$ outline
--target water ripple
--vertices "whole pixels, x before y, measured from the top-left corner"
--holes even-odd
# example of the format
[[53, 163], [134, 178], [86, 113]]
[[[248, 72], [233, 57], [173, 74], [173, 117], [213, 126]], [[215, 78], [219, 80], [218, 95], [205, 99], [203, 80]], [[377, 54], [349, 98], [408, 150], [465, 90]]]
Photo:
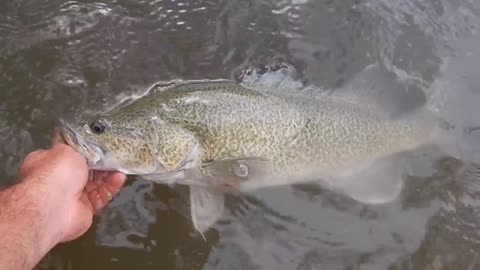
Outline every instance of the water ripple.
[[[476, 0], [454, 1], [448, 0], [368, 1], [248, 0], [244, 1], [128, 0], [85, 1], [45, 0], [13, 0], [0, 2], [0, 151], [0, 173], [4, 179], [13, 179], [22, 157], [33, 149], [47, 144], [56, 118], [60, 115], [83, 113], [103, 108], [123, 97], [141, 92], [158, 80], [182, 79], [235, 78], [247, 69], [266, 70], [277, 64], [291, 66], [298, 72], [298, 79], [325, 88], [341, 86], [370, 63], [382, 63], [407, 88], [444, 88], [457, 95], [463, 89], [476, 89], [474, 48], [478, 41], [458, 48], [465, 37], [474, 36], [478, 31], [480, 8]], [[423, 175], [415, 169], [401, 199], [385, 206], [368, 207], [310, 185], [264, 190], [238, 198], [229, 198], [225, 217], [206, 235], [207, 241], [194, 233], [188, 213], [188, 191], [133, 181], [103, 212], [91, 232], [64, 250], [55, 251], [50, 266], [60, 269], [92, 268], [111, 269], [155, 268], [176, 269], [384, 269], [459, 269], [478, 268], [479, 229], [478, 168], [474, 166], [463, 171], [452, 165], [432, 166], [419, 162]], [[441, 83], [442, 65], [450, 61], [448, 57], [464, 52], [464, 57], [446, 73], [451, 83]]]

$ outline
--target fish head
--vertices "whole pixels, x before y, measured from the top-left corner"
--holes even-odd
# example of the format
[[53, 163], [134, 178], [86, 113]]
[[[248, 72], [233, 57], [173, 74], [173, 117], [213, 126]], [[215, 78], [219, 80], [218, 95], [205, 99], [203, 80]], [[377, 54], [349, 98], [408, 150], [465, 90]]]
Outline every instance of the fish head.
[[126, 174], [146, 174], [154, 172], [158, 173], [163, 171], [163, 166], [157, 161], [157, 140], [155, 131], [155, 127], [146, 123], [139, 123], [142, 121], [133, 121], [139, 119], [121, 119], [104, 115], [97, 115], [97, 116], [77, 121], [69, 121], [65, 119], [60, 119], [60, 126], [59, 130], [68, 145], [69, 145], [85, 157], [90, 168], [98, 170], [113, 170], [122, 172]]

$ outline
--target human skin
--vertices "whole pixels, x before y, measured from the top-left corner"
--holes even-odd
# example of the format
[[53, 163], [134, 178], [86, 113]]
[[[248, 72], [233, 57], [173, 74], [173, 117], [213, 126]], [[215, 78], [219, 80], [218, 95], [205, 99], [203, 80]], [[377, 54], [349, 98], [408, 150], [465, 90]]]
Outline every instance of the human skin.
[[120, 190], [126, 179], [126, 175], [116, 172], [93, 172], [89, 170], [85, 160], [81, 155], [65, 144], [59, 135], [55, 134], [52, 148], [45, 150], [37, 150], [27, 155], [21, 164], [18, 174], [18, 183], [0, 192], [0, 269], [14, 269], [18, 270], [31, 269], [57, 244], [75, 239], [85, 233], [91, 225], [93, 217], [97, 211], [104, 207]]

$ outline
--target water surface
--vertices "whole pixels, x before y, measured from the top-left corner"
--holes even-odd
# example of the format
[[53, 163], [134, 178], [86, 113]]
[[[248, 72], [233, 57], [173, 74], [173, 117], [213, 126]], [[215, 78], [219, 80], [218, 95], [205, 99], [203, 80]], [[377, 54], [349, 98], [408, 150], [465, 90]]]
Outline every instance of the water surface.
[[[294, 0], [206, 1], [155, 0], [145, 1], [121, 0], [105, 1], [13, 0], [0, 2], [0, 177], [2, 186], [13, 184], [19, 163], [28, 152], [48, 144], [54, 123], [58, 116], [105, 108], [125, 96], [139, 93], [156, 81], [175, 79], [237, 79], [245, 69], [256, 68], [261, 72], [272, 66], [291, 65], [297, 70], [299, 79], [322, 88], [341, 87], [371, 63], [382, 63], [401, 87], [412, 89], [441, 89], [448, 95], [460, 93], [478, 93], [480, 82], [476, 73], [480, 59], [478, 28], [480, 12], [480, 4], [473, 0], [443, 0], [369, 1], [365, 0], [325, 1]], [[56, 247], [37, 268], [42, 269], [367, 269], [474, 269], [480, 268], [479, 199], [478, 169], [474, 167], [464, 171], [459, 161], [447, 156], [435, 155], [428, 149], [412, 157], [415, 167], [400, 198], [392, 203], [376, 207], [363, 205], [312, 184], [270, 188], [239, 197], [229, 197], [224, 218], [206, 234], [206, 241], [194, 232], [189, 217], [188, 189], [157, 185], [132, 179], [121, 193], [97, 218], [87, 234], [75, 241]], [[471, 117], [458, 120], [476, 122], [473, 98], [470, 102]]]

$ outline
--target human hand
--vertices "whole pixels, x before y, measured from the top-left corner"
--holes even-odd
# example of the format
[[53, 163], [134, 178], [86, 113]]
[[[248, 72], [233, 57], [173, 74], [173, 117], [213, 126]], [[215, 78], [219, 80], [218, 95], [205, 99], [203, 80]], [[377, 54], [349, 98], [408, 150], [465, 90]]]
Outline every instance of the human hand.
[[36, 188], [37, 197], [44, 202], [42, 206], [46, 216], [46, 229], [50, 231], [44, 233], [51, 236], [53, 244], [72, 240], [80, 236], [88, 230], [92, 223], [93, 215], [104, 206], [119, 192], [125, 181], [126, 176], [118, 172], [89, 172], [85, 159], [71, 147], [65, 144], [61, 136], [57, 133], [54, 138], [53, 146], [47, 150], [38, 150], [31, 153], [25, 158], [19, 172], [20, 181], [26, 185], [30, 183], [39, 183]]

